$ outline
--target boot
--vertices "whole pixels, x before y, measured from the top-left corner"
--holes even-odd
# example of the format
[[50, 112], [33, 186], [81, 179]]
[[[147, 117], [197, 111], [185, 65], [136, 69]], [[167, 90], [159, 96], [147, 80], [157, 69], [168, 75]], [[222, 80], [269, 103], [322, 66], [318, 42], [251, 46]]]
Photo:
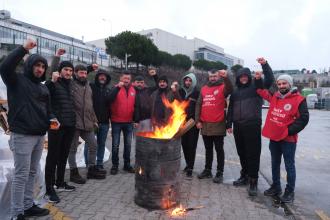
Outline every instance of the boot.
[[276, 186], [272, 184], [270, 188], [264, 191], [264, 195], [267, 196], [280, 196], [282, 193], [281, 186], [277, 187]]
[[100, 174], [101, 173], [106, 174], [107, 173], [103, 166], [104, 165], [96, 165], [96, 168]]
[[217, 171], [216, 175], [213, 179], [213, 182], [218, 184], [223, 182], [223, 173], [221, 171]]
[[284, 193], [283, 196], [280, 197], [280, 200], [284, 203], [292, 203], [294, 200], [294, 192], [289, 190], [286, 188]]
[[86, 180], [80, 176], [79, 171], [78, 173], [78, 168], [72, 168], [74, 169], [70, 169], [70, 181], [78, 184], [85, 184], [86, 182]]
[[210, 169], [204, 169], [203, 172], [198, 175], [198, 177], [199, 179], [212, 178], [212, 173]]
[[256, 178], [250, 178], [249, 182], [249, 186], [248, 191], [249, 196], [257, 196], [257, 187], [258, 179]]
[[243, 174], [241, 174], [241, 175], [238, 179], [233, 182], [233, 185], [236, 186], [242, 186], [247, 185], [248, 181], [248, 179], [247, 175]]
[[104, 179], [106, 178], [106, 174], [102, 172], [101, 172], [97, 169], [95, 165], [94, 166], [90, 166], [88, 169], [87, 175], [87, 179]]

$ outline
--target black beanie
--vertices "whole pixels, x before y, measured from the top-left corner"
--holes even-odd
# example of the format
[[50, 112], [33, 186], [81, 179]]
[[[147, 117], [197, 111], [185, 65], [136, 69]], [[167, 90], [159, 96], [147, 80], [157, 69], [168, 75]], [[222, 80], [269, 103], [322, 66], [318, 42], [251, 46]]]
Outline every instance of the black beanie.
[[144, 81], [145, 80], [143, 76], [141, 75], [139, 75], [135, 77], [135, 81]]
[[162, 80], [166, 82], [168, 85], [168, 78], [164, 75], [163, 75], [158, 78], [158, 82]]
[[62, 72], [61, 71], [64, 67], [68, 67], [72, 68], [73, 71], [74, 69], [74, 68], [73, 64], [69, 61], [62, 61], [59, 65], [58, 72]]

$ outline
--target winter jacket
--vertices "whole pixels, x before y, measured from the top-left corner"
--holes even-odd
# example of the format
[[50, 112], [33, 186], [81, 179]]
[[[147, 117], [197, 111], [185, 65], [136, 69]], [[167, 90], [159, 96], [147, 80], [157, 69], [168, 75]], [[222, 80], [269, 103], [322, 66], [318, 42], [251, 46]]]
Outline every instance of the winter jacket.
[[272, 94], [266, 89], [257, 89], [257, 93], [266, 100], [270, 102], [270, 107], [266, 119], [265, 125], [262, 132], [263, 136], [267, 137], [274, 141], [280, 141], [282, 140], [290, 142], [297, 142], [298, 136], [297, 134], [302, 130], [303, 130], [308, 123], [309, 119], [309, 114], [307, 106], [306, 99], [298, 93], [296, 88], [294, 88], [287, 93], [283, 95], [278, 91]]
[[94, 111], [93, 104], [92, 94], [92, 90], [88, 81], [83, 82], [79, 81], [74, 75], [71, 85], [71, 92], [73, 96], [74, 105], [74, 109], [76, 114], [76, 128], [79, 129], [86, 131], [92, 131], [94, 128], [94, 123], [98, 123], [97, 118]]
[[158, 76], [156, 74], [153, 78], [155, 82], [156, 85], [152, 87], [147, 87], [140, 89], [136, 87], [135, 86], [136, 94], [136, 99], [134, 115], [134, 121], [137, 122], [147, 119], [150, 119], [151, 117], [152, 105], [151, 106], [152, 101], [151, 94], [158, 88], [157, 84], [158, 80]]
[[[96, 73], [94, 82], [91, 86], [93, 95], [93, 105], [96, 116], [99, 123], [103, 123], [107, 124], [109, 123], [110, 115], [110, 109], [109, 111], [110, 103], [110, 88], [108, 87], [110, 83], [111, 79], [110, 75], [106, 72], [102, 70], [100, 70]], [[106, 83], [102, 86], [99, 82], [98, 77], [101, 74], [105, 74], [107, 78]]]
[[115, 86], [112, 90], [110, 95], [110, 99], [111, 105], [110, 104], [111, 114], [111, 120], [112, 122], [123, 123], [131, 123], [133, 122], [134, 110], [136, 99], [136, 92], [133, 86], [129, 85], [127, 88], [123, 86], [124, 87], [119, 87]]
[[[192, 119], [190, 118], [195, 119], [195, 113], [196, 103], [198, 99], [200, 91], [196, 88], [197, 82], [195, 75], [193, 73], [189, 73], [183, 77], [181, 81], [182, 85], [182, 89], [181, 87], [179, 91], [180, 97], [184, 100], [189, 100], [189, 104], [186, 110], [187, 118], [187, 120]], [[192, 83], [191, 88], [187, 89], [184, 86], [184, 79], [188, 77], [192, 79]]]
[[[262, 98], [257, 94], [254, 80], [252, 80], [251, 71], [247, 68], [241, 68], [238, 72], [236, 79], [236, 83], [237, 89], [234, 90], [230, 97], [226, 120], [227, 120], [226, 127], [231, 128], [233, 123], [241, 125], [255, 124], [255, 123], [261, 126], [262, 116]], [[264, 87], [268, 88], [274, 83], [274, 78], [272, 70], [268, 63], [262, 65], [263, 72], [265, 77], [264, 82]], [[247, 84], [241, 84], [239, 78], [244, 74], [248, 75], [249, 80]]]
[[[202, 122], [202, 127], [201, 131], [202, 135], [211, 136], [225, 136], [226, 134], [226, 125], [225, 120], [222, 121], [213, 123], [211, 122]], [[232, 92], [233, 88], [232, 84], [229, 78], [225, 78], [223, 81], [224, 85], [224, 96], [225, 98]], [[200, 120], [200, 116], [203, 100], [202, 96], [200, 95], [197, 101], [196, 105], [196, 109], [195, 116], [196, 122], [201, 122]], [[221, 85], [222, 82], [219, 80], [218, 82], [214, 83], [209, 82], [204, 86], [212, 87]]]
[[3, 81], [7, 86], [8, 108], [9, 106], [8, 121], [10, 131], [21, 134], [32, 135], [44, 135], [49, 128], [51, 119], [56, 117], [51, 112], [50, 95], [47, 88], [44, 84], [40, 83], [45, 80], [45, 74], [40, 78], [35, 77], [33, 73], [33, 65], [39, 62], [44, 63], [47, 70], [47, 60], [37, 54], [33, 54], [29, 56], [24, 65], [24, 73], [22, 74], [15, 72], [16, 67], [23, 58], [28, 52], [22, 45], [12, 51], [1, 64], [0, 69], [1, 76]]
[[[74, 110], [74, 106], [73, 97], [71, 93], [71, 87], [72, 79], [57, 78], [59, 79], [55, 83], [50, 80], [46, 81], [45, 85], [48, 87], [50, 93], [52, 110], [56, 117], [59, 121], [62, 126], [71, 127], [75, 127], [76, 121], [76, 115]], [[60, 57], [54, 56], [52, 60], [51, 68], [51, 72], [57, 71], [60, 59]]]

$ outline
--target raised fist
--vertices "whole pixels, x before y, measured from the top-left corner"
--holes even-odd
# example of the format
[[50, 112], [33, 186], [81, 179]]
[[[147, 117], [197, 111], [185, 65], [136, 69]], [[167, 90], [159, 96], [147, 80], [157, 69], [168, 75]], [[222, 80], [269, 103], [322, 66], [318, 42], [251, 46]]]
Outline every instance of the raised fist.
[[120, 81], [120, 82], [116, 85], [120, 88], [124, 86], [124, 82]]
[[98, 68], [98, 64], [94, 63], [93, 65], [92, 63], [92, 67], [95, 72]]
[[257, 57], [257, 62], [261, 64], [262, 65], [266, 64], [267, 61], [262, 57], [258, 58]]
[[65, 54], [66, 52], [66, 50], [62, 48], [59, 48], [56, 53], [56, 56], [61, 56]]
[[175, 92], [177, 91], [179, 86], [178, 84], [179, 83], [175, 81], [175, 82], [172, 83], [171, 88], [172, 91]]
[[59, 72], [54, 72], [52, 73], [52, 77], [51, 81], [53, 82], [57, 82], [57, 81], [60, 76]]
[[220, 77], [225, 78], [227, 78], [227, 71], [225, 70], [219, 70], [218, 72]]
[[262, 76], [262, 72], [260, 71], [256, 71], [255, 74], [255, 78], [256, 80], [260, 80]]
[[151, 67], [148, 71], [148, 73], [151, 77], [152, 76], [156, 75], [156, 69], [152, 68]]
[[30, 50], [34, 48], [34, 46], [35, 48], [37, 44], [36, 41], [35, 41], [31, 39], [27, 39], [26, 42], [25, 42], [23, 47], [27, 50]]

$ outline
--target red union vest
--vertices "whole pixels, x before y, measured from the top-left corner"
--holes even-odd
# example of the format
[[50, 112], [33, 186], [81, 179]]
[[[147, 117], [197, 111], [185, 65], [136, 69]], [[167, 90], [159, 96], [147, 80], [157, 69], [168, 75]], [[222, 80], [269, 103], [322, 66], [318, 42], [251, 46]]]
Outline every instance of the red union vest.
[[128, 95], [125, 88], [121, 87], [114, 102], [111, 105], [111, 121], [116, 122], [129, 123], [133, 121], [133, 116], [136, 93], [136, 92], [133, 86], [130, 86], [128, 90]]
[[202, 102], [200, 117], [201, 122], [219, 122], [224, 120], [224, 111], [226, 100], [225, 102], [224, 91], [224, 86], [222, 83], [221, 85], [209, 87], [210, 86], [203, 86], [201, 90]]
[[293, 123], [295, 119], [299, 117], [299, 113], [298, 108], [300, 104], [305, 98], [298, 93], [291, 93], [287, 95], [284, 99], [279, 98], [279, 94], [277, 91], [273, 96], [271, 100], [270, 105], [263, 130], [262, 131], [262, 135], [274, 141], [280, 141], [282, 140], [290, 142], [297, 142], [298, 137], [297, 133], [296, 135], [288, 136], [288, 126]]

